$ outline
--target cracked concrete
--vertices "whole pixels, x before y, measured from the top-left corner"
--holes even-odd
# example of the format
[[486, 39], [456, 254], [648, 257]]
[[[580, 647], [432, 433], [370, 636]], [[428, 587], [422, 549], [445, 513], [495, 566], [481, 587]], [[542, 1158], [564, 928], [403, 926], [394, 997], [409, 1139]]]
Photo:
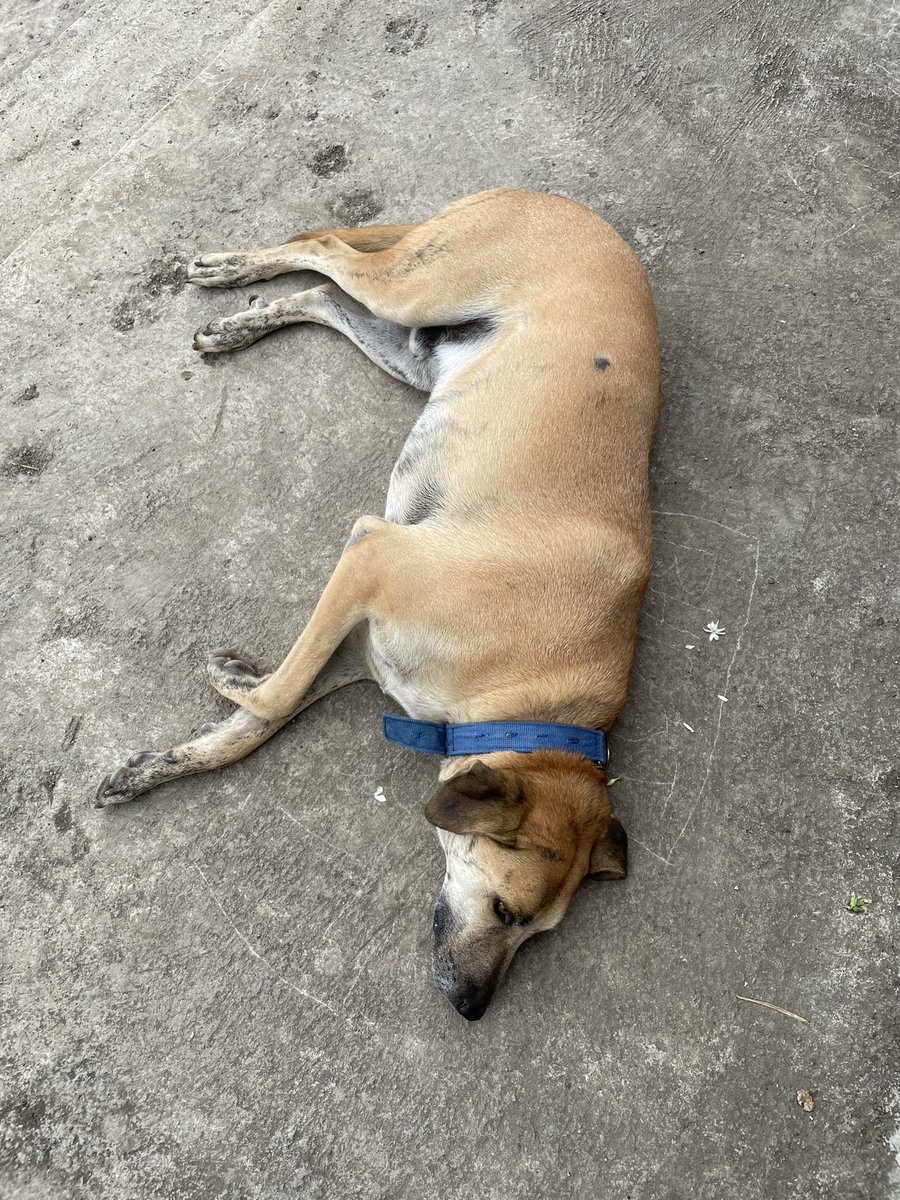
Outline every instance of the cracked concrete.
[[[884, 1200], [897, 1192], [896, 859], [898, 849], [895, 356], [889, 350], [897, 298], [897, 14], [887, 3], [710, 5], [473, 0], [468, 5], [88, 0], [23, 4], [0, 2], [0, 122], [2, 654], [3, 956], [0, 1034], [0, 1191], [13, 1200], [412, 1198], [613, 1197], [635, 1200]], [[129, 751], [165, 744], [228, 707], [207, 689], [202, 666], [207, 646], [236, 641], [272, 664], [293, 640], [356, 516], [381, 508], [389, 471], [419, 402], [329, 330], [290, 329], [222, 361], [202, 362], [190, 349], [192, 330], [247, 298], [185, 289], [180, 264], [198, 251], [258, 245], [331, 221], [423, 218], [453, 197], [501, 183], [565, 192], [603, 212], [643, 256], [657, 295], [664, 350], [664, 411], [654, 459], [656, 558], [628, 708], [613, 733], [614, 802], [633, 839], [628, 882], [583, 888], [562, 928], [526, 947], [484, 1021], [468, 1026], [432, 990], [427, 971], [430, 907], [442, 873], [434, 837], [419, 812], [435, 767], [379, 740], [375, 691], [353, 687], [312, 709], [256, 755], [219, 775], [189, 779], [118, 812], [91, 809], [91, 787]], [[845, 911], [850, 890], [873, 900], [867, 916]], [[763, 1000], [806, 1018], [806, 1023], [736, 997]], [[275, 296], [298, 286], [285, 278], [258, 288]], [[727, 629], [717, 643], [702, 632], [710, 619]]]

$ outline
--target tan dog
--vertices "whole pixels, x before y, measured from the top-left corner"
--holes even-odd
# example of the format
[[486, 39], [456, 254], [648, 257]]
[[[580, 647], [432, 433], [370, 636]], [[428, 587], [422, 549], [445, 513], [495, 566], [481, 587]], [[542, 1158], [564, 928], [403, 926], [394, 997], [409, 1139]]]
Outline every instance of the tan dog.
[[[385, 518], [360, 517], [304, 631], [280, 667], [266, 676], [232, 650], [214, 651], [208, 668], [214, 688], [239, 706], [232, 716], [172, 750], [138, 754], [99, 786], [97, 804], [124, 802], [168, 780], [235, 761], [258, 747], [304, 707], [349, 682], [373, 678], [415, 718], [451, 723], [522, 718], [608, 729], [624, 702], [651, 555], [647, 462], [658, 414], [660, 356], [650, 287], [634, 254], [608, 225], [576, 202], [525, 191], [495, 190], [458, 201], [424, 224], [316, 231], [271, 249], [203, 255], [188, 268], [191, 282], [206, 287], [236, 287], [291, 271], [316, 270], [334, 282], [268, 303], [253, 296], [249, 309], [197, 331], [194, 348], [207, 354], [240, 348], [289, 323], [310, 321], [338, 328], [388, 373], [431, 394], [391, 475]], [[525, 753], [510, 751], [444, 761], [440, 788], [425, 807], [446, 853], [446, 874], [434, 916], [434, 982], [464, 1017], [480, 1018], [521, 942], [558, 924], [585, 874], [621, 879], [626, 873], [625, 833], [610, 814], [605, 771], [585, 758], [559, 749]]]

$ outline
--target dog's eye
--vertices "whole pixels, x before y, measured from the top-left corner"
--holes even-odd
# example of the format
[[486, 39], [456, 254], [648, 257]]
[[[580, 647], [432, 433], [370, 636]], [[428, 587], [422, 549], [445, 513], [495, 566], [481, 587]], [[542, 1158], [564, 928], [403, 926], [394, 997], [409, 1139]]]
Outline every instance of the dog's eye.
[[507, 908], [503, 901], [498, 897], [494, 899], [493, 910], [496, 916], [506, 925], [512, 925], [516, 923], [516, 918]]

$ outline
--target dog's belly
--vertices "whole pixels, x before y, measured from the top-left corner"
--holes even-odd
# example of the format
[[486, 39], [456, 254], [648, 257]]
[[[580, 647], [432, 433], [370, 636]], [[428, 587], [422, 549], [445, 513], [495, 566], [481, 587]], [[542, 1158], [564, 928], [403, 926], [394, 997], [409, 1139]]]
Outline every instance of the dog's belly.
[[408, 437], [391, 475], [385, 511], [386, 519], [398, 524], [417, 524], [436, 514], [446, 501], [448, 487], [444, 465], [448, 460], [448, 445], [455, 428], [452, 417], [453, 389], [449, 386], [455, 375], [466, 368], [482, 354], [495, 335], [495, 323], [487, 318], [476, 318], [458, 325], [415, 329], [411, 331], [410, 344], [416, 354], [428, 363], [433, 379], [433, 392]]
[[417, 524], [434, 515], [441, 506], [445, 493], [443, 464], [446, 457], [444, 451], [449, 430], [448, 399], [431, 398], [428, 402], [411, 431], [391, 475], [385, 509], [385, 519], [397, 524]]

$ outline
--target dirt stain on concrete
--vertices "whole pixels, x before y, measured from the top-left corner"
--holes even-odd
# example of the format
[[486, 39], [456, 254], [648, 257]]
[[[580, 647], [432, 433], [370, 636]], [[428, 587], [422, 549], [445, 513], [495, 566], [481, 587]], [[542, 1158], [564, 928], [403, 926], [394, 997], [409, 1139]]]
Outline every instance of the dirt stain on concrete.
[[338, 143], [330, 145], [319, 150], [310, 161], [309, 166], [311, 171], [320, 178], [328, 178], [341, 172], [346, 168], [348, 161], [346, 147]]
[[428, 24], [413, 15], [404, 15], [391, 18], [385, 24], [385, 43], [388, 53], [404, 56], [421, 47], [426, 41], [428, 30]]
[[22, 444], [10, 450], [0, 464], [0, 475], [9, 478], [22, 478], [36, 480], [41, 476], [53, 460], [53, 453], [47, 446], [39, 443]]

